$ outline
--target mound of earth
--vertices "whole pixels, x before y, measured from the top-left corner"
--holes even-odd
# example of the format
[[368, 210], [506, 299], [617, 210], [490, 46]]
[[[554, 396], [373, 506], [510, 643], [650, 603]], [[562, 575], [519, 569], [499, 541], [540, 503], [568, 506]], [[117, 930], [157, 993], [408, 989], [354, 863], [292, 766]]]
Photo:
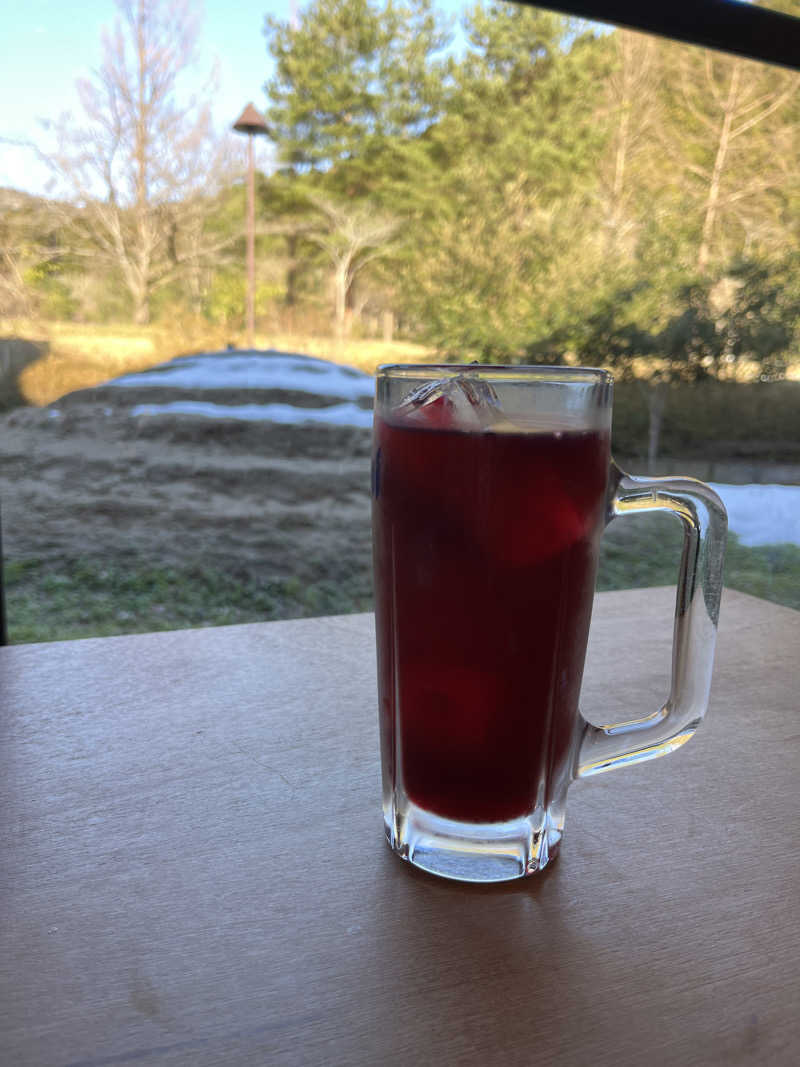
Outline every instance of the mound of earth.
[[[215, 353], [186, 358], [103, 386], [74, 393], [43, 409], [24, 408], [0, 418], [0, 489], [4, 553], [7, 559], [144, 561], [154, 565], [202, 565], [237, 576], [267, 580], [293, 577], [302, 582], [332, 581], [368, 590], [370, 565], [369, 480], [371, 378], [354, 370], [286, 354], [254, 353]], [[361, 413], [360, 425], [348, 425], [341, 406]], [[177, 402], [201, 405], [187, 414], [173, 409]], [[333, 421], [318, 421], [329, 409]], [[278, 422], [262, 413], [275, 412]]]

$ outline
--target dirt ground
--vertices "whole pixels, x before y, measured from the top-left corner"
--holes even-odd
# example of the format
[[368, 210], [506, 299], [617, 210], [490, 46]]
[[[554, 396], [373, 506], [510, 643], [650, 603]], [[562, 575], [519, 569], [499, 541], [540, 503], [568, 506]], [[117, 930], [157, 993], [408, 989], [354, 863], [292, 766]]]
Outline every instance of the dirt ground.
[[[266, 579], [294, 577], [302, 581], [334, 581], [369, 589], [370, 549], [369, 506], [369, 430], [315, 424], [295, 426], [161, 414], [132, 416], [132, 405], [176, 400], [176, 392], [100, 387], [69, 395], [47, 408], [20, 408], [0, 418], [0, 499], [4, 555], [8, 559], [83, 559], [146, 562], [151, 565], [198, 564], [243, 577]], [[270, 402], [291, 402], [291, 397], [270, 393]], [[259, 402], [250, 390], [247, 401]], [[226, 402], [237, 402], [228, 390]]]

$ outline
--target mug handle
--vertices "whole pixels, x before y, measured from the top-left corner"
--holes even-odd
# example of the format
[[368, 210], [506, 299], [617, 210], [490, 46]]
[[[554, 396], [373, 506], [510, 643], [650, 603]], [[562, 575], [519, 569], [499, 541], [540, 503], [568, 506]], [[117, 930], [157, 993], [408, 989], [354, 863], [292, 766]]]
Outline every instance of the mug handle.
[[684, 526], [683, 551], [678, 575], [673, 642], [671, 688], [669, 698], [659, 711], [644, 717], [597, 727], [584, 721], [574, 777], [583, 778], [625, 765], [665, 755], [684, 744], [693, 734], [707, 710], [720, 603], [728, 517], [721, 499], [708, 485], [691, 478], [642, 478], [626, 475], [612, 460], [608, 522], [617, 516], [654, 512], [670, 512], [678, 515]]

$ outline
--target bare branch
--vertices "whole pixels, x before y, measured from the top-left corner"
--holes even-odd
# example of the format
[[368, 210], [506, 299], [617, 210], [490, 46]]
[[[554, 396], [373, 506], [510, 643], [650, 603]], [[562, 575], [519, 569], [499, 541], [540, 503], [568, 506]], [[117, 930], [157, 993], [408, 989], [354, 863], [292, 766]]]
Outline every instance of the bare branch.
[[356, 275], [364, 266], [385, 254], [392, 239], [399, 230], [400, 220], [382, 213], [366, 202], [347, 204], [332, 200], [317, 194], [312, 194], [307, 198], [325, 219], [326, 229], [307, 234], [307, 238], [324, 250], [330, 259], [334, 270], [334, 298], [337, 335], [342, 337], [344, 330], [347, 296]]
[[[40, 153], [74, 203], [84, 209], [70, 220], [70, 229], [77, 247], [86, 244], [112, 269], [119, 271], [131, 296], [136, 322], [148, 321], [151, 292], [167, 277], [175, 277], [181, 267], [204, 260], [219, 250], [218, 236], [204, 237], [196, 219], [212, 210], [216, 180], [226, 169], [225, 159], [212, 133], [208, 108], [194, 100], [180, 106], [175, 93], [178, 75], [195, 60], [198, 25], [190, 0], [117, 0], [117, 17], [113, 26], [102, 33], [102, 64], [77, 86], [84, 119], [80, 126], [64, 115], [54, 126], [58, 145], [52, 153]], [[181, 255], [174, 255], [184, 230], [188, 234]]]
[[759, 114], [751, 118], [736, 128], [731, 130], [730, 139], [732, 140], [761, 122], [780, 108], [796, 91], [800, 80], [796, 80], [789, 88], [773, 100], [774, 101]]

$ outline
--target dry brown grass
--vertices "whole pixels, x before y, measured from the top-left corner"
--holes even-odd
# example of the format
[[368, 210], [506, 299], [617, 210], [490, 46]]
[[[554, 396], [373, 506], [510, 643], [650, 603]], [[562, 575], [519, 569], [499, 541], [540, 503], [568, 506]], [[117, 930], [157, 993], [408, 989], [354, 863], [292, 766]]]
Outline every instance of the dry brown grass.
[[[141, 370], [182, 354], [222, 348], [231, 341], [244, 348], [244, 335], [223, 334], [199, 320], [185, 319], [165, 326], [91, 325], [64, 323], [0, 322], [0, 333], [47, 342], [49, 350], [46, 356], [25, 368], [20, 374], [19, 387], [24, 397], [33, 405], [45, 405], [74, 390], [91, 387], [123, 374]], [[283, 334], [256, 333], [253, 347], [302, 353], [350, 365], [369, 373], [382, 363], [418, 363], [434, 357], [430, 349], [412, 343], [359, 340], [337, 341], [330, 338]]]
[[305, 354], [352, 366], [368, 373], [373, 373], [379, 365], [391, 363], [421, 363], [435, 359], [435, 354], [432, 349], [412, 342], [398, 341], [387, 342], [375, 340], [348, 340], [340, 341], [330, 338], [283, 334], [255, 335], [255, 348], [269, 348]]
[[154, 331], [124, 327], [85, 326], [68, 323], [16, 323], [9, 332], [38, 341], [45, 341], [49, 347], [47, 355], [23, 369], [19, 378], [19, 390], [31, 404], [43, 405], [51, 402], [71, 391], [92, 386], [124, 373], [151, 366], [162, 358]]

